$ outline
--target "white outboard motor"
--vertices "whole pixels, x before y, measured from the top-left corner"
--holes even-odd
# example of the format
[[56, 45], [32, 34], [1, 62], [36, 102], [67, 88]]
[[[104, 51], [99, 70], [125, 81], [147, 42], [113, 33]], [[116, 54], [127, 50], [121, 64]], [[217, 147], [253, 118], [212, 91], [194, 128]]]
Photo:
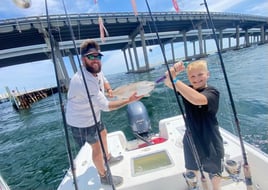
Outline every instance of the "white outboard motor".
[[149, 118], [148, 113], [143, 103], [139, 101], [138, 101], [128, 104], [127, 109], [127, 113], [130, 127], [132, 128], [132, 132], [133, 132], [135, 136], [141, 139], [146, 142], [146, 140], [141, 138], [146, 137], [148, 137], [148, 134], [151, 129], [151, 123]]

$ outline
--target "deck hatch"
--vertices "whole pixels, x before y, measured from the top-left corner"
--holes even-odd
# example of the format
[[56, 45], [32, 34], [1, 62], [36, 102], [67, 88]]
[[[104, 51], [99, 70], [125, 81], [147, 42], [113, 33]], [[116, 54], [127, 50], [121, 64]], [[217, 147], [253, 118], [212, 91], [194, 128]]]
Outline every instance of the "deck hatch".
[[154, 171], [158, 171], [159, 170], [164, 169], [173, 165], [171, 159], [168, 154], [165, 150], [161, 150], [163, 151], [160, 151], [144, 155], [133, 158], [132, 159], [132, 175], [135, 176], [141, 175], [143, 174], [150, 173]]

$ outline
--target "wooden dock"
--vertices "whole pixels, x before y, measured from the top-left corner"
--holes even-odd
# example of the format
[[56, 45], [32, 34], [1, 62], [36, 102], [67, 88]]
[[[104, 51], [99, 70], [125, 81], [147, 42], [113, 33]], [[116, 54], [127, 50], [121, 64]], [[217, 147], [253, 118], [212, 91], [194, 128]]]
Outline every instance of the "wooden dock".
[[8, 87], [6, 87], [6, 90], [9, 96], [9, 100], [12, 104], [13, 107], [18, 110], [24, 109], [28, 109], [32, 106], [30, 105], [53, 94], [58, 92], [58, 88], [56, 87], [46, 88], [30, 91], [22, 93], [19, 92], [14, 90], [10, 91]]

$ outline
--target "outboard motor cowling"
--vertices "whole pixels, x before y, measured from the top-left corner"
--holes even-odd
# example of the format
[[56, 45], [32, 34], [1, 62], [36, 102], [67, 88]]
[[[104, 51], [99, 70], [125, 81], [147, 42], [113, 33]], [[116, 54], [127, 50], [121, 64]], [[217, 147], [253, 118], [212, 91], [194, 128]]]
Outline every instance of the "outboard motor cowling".
[[144, 137], [146, 136], [147, 137], [149, 132], [151, 129], [151, 123], [149, 118], [148, 113], [143, 103], [139, 101], [138, 101], [128, 104], [127, 109], [127, 113], [130, 127], [131, 127], [134, 134], [137, 134]]

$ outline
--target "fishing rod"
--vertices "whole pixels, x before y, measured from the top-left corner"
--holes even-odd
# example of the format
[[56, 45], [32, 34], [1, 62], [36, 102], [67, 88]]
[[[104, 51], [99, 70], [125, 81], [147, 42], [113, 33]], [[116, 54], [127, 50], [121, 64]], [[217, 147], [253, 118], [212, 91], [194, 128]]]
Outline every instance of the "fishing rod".
[[69, 17], [67, 13], [66, 7], [64, 1], [65, 0], [62, 0], [62, 2], [64, 10], [71, 36], [73, 45], [75, 50], [77, 59], [79, 64], [79, 66], [81, 73], [84, 85], [86, 90], [87, 96], [91, 109], [94, 121], [97, 129], [97, 133], [99, 138], [100, 146], [101, 144], [101, 149], [103, 154], [104, 160], [109, 178], [110, 181], [112, 185], [112, 189], [115, 190], [115, 186], [113, 182], [113, 180], [110, 168], [108, 163], [107, 154], [106, 156], [104, 145], [101, 137], [100, 130], [98, 126], [98, 124], [96, 116], [91, 98], [84, 74], [79, 56], [78, 57], [79, 53], [75, 42], [75, 38], [73, 30], [71, 26], [70, 18]]
[[[204, 190], [209, 190], [205, 175], [204, 174], [203, 167], [200, 160], [195, 144], [192, 137], [190, 127], [189, 128], [187, 121], [186, 123], [186, 118], [184, 112], [184, 111], [180, 102], [178, 93], [176, 91], [175, 83], [171, 82], [172, 84], [173, 90], [175, 94], [176, 99], [180, 110], [186, 127], [187, 128], [186, 137], [189, 143], [192, 150], [193, 155], [201, 175], [201, 179], [202, 185]], [[165, 65], [167, 68], [168, 73], [169, 75], [170, 81], [173, 81], [172, 77], [168, 64], [164, 48], [159, 36], [158, 30], [151, 11], [149, 4], [147, 0], [145, 0], [151, 18], [153, 23], [157, 38], [164, 60]], [[166, 77], [161, 77], [160, 80], [162, 80]]]
[[47, 0], [45, 0], [46, 13], [48, 28], [48, 32], [50, 43], [50, 45], [52, 57], [54, 68], [56, 78], [58, 93], [59, 91], [59, 99], [62, 116], [64, 126], [65, 138], [67, 144], [67, 148], [68, 156], [71, 168], [71, 170], [73, 177], [73, 182], [75, 189], [76, 190], [78, 190], [78, 187], [76, 177], [75, 167], [73, 162], [73, 158], [71, 152], [70, 144], [67, 126], [66, 118], [64, 110], [64, 106], [61, 94], [61, 90], [60, 85], [58, 73], [57, 71], [56, 60], [54, 49], [54, 40], [53, 36], [51, 32], [51, 26], [48, 10]]
[[200, 5], [205, 5], [206, 9], [208, 15], [212, 30], [217, 49], [218, 55], [219, 55], [220, 63], [223, 73], [225, 81], [227, 88], [228, 93], [230, 100], [233, 113], [235, 120], [237, 130], [239, 138], [243, 156], [244, 164], [244, 171], [245, 181], [247, 188], [247, 190], [253, 190], [253, 183], [252, 181], [250, 169], [243, 141], [241, 133], [241, 130], [238, 117], [237, 118], [237, 114], [234, 102], [232, 95], [230, 86], [228, 80], [227, 74], [226, 73], [220, 48], [219, 47], [219, 43], [217, 38], [213, 21], [210, 14], [206, 0], [204, 0], [204, 3]]

